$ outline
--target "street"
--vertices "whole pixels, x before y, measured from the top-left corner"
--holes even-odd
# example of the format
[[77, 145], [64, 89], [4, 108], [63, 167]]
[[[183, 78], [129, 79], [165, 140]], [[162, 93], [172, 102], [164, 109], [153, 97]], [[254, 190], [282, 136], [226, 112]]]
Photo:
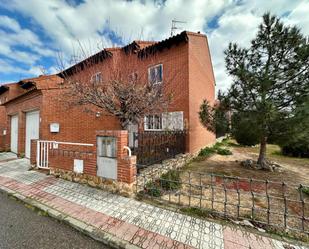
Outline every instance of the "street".
[[105, 249], [109, 248], [102, 244], [84, 235], [65, 224], [62, 224], [51, 218], [39, 215], [19, 202], [9, 197], [0, 191], [0, 249], [33, 249], [51, 249], [55, 248], [60, 249], [68, 248], [72, 249], [77, 248], [90, 248], [96, 249], [98, 248]]

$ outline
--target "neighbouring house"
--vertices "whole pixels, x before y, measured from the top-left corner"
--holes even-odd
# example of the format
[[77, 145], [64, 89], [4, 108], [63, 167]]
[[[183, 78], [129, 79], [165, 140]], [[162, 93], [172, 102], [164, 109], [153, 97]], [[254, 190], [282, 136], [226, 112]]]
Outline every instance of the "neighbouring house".
[[8, 115], [7, 117], [5, 106], [1, 105], [8, 101], [8, 99], [12, 98], [17, 95], [22, 93], [24, 89], [20, 89], [15, 83], [6, 83], [0, 85], [0, 151], [10, 150], [10, 146], [7, 139], [8, 137], [8, 126], [7, 121]]
[[[31, 152], [31, 140], [36, 139], [58, 141], [77, 141], [81, 143], [89, 141], [90, 137], [94, 136], [96, 130], [105, 129], [120, 129], [113, 117], [109, 118], [97, 117], [92, 114], [84, 112], [81, 108], [65, 106], [58, 98], [62, 93], [61, 84], [64, 80], [55, 74], [48, 76], [42, 76], [34, 78], [21, 80], [17, 83], [7, 85], [8, 91], [0, 95], [0, 98], [6, 99], [2, 103], [2, 107], [5, 107], [7, 119], [6, 126], [7, 130], [6, 147], [15, 153], [30, 158]], [[58, 130], [52, 130], [56, 124]]]
[[[124, 158], [123, 146], [129, 145], [128, 134], [120, 131], [121, 127], [116, 117], [108, 115], [95, 108], [88, 112], [82, 107], [77, 105], [73, 106], [64, 104], [65, 81], [63, 79], [64, 74], [74, 77], [78, 74], [87, 77], [99, 84], [111, 76], [110, 67], [129, 73], [131, 78], [138, 74], [143, 75], [145, 81], [149, 81], [153, 84], [163, 84], [165, 89], [172, 89], [174, 99], [167, 112], [147, 115], [142, 125], [133, 129], [148, 131], [162, 131], [166, 129], [186, 130], [186, 151], [193, 153], [205, 146], [215, 142], [215, 135], [207, 130], [200, 124], [198, 112], [203, 99], [207, 99], [212, 104], [215, 100], [215, 82], [207, 39], [205, 35], [185, 31], [177, 35], [159, 42], [135, 41], [124, 47], [105, 49], [85, 60], [94, 62], [87, 68], [82, 61], [65, 70], [57, 75], [41, 76], [29, 79], [24, 79], [18, 82], [1, 86], [0, 91], [1, 109], [5, 108], [5, 115], [1, 115], [0, 122], [6, 122], [4, 129], [6, 130], [5, 147], [15, 153], [30, 158], [33, 154], [37, 154], [37, 160], [44, 161], [49, 157], [50, 161], [46, 165], [50, 167], [68, 171], [74, 171], [94, 176], [102, 176], [114, 179], [120, 179], [125, 182], [132, 182], [134, 171], [125, 166], [134, 164], [134, 160], [120, 160], [114, 171], [107, 174], [100, 169], [100, 157], [108, 158], [103, 162], [107, 165], [113, 165], [118, 157]], [[44, 140], [41, 147], [35, 147], [33, 142], [37, 139]], [[44, 141], [58, 141], [57, 147]], [[76, 145], [86, 146], [82, 149], [76, 149]], [[110, 143], [115, 143], [117, 147], [113, 149]], [[103, 170], [111, 171], [103, 166]], [[89, 76], [89, 71], [94, 72]], [[95, 146], [89, 148], [90, 144]], [[166, 122], [167, 118], [171, 122]]]

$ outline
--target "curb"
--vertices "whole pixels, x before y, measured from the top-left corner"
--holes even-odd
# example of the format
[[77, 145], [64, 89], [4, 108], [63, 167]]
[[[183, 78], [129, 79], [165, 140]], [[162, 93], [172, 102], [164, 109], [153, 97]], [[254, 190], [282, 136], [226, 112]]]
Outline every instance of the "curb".
[[82, 233], [107, 246], [117, 249], [140, 249], [140, 247], [133, 245], [127, 241], [120, 239], [113, 235], [106, 232], [100, 230], [95, 227], [88, 224], [84, 222], [69, 216], [54, 209], [48, 206], [30, 198], [24, 196], [3, 186], [0, 186], [0, 191], [4, 193], [14, 197], [25, 204], [32, 206], [48, 214], [52, 218], [65, 223], [66, 224]]

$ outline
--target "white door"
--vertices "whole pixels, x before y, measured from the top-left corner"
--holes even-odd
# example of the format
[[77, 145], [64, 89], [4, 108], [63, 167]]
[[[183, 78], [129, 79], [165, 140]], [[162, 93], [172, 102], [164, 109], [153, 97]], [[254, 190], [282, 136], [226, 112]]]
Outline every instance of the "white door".
[[15, 153], [19, 152], [18, 151], [18, 115], [13, 115], [15, 116], [11, 116], [11, 146], [11, 151]]
[[32, 112], [27, 112], [26, 115], [26, 130], [25, 149], [25, 156], [26, 158], [30, 158], [31, 152], [31, 140], [34, 139], [39, 139], [39, 124], [40, 122], [39, 111], [34, 111]]
[[98, 137], [97, 140], [98, 149], [97, 158], [97, 176], [117, 180], [117, 159], [116, 157], [117, 153], [116, 149], [117, 141], [115, 137]]

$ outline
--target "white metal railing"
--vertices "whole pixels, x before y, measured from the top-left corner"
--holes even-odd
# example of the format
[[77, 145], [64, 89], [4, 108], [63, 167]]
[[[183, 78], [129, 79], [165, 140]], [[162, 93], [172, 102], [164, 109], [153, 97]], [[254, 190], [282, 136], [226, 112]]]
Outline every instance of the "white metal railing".
[[59, 146], [57, 145], [66, 145], [85, 146], [94, 146], [94, 144], [82, 143], [66, 142], [52, 141], [42, 140], [38, 140], [37, 143], [37, 148], [36, 163], [38, 168], [43, 168], [48, 169], [49, 167], [49, 150], [52, 149], [58, 149]]

